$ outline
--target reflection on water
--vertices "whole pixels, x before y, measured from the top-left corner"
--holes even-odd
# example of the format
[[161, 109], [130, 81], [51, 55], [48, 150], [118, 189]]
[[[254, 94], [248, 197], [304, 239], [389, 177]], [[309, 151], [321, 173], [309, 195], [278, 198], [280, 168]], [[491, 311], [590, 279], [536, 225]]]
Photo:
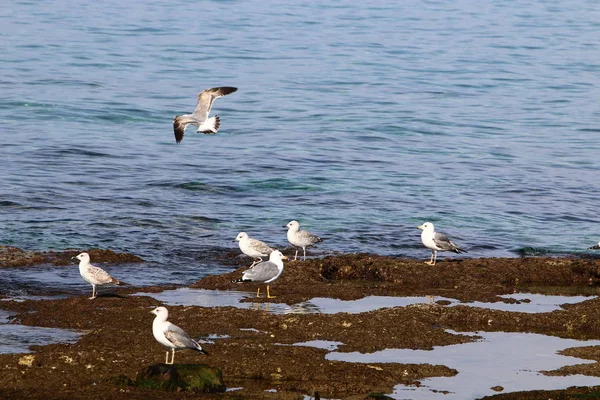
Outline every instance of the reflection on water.
[[434, 399], [455, 400], [473, 399], [488, 395], [497, 394], [491, 388], [495, 386], [502, 386], [505, 392], [560, 389], [572, 386], [591, 386], [600, 384], [600, 378], [580, 375], [562, 377], [542, 375], [539, 371], [556, 369], [569, 365], [592, 363], [596, 362], [557, 354], [561, 350], [573, 347], [600, 345], [600, 340], [583, 341], [526, 333], [485, 332], [467, 333], [483, 337], [476, 342], [436, 347], [432, 350], [391, 349], [365, 354], [357, 352], [347, 353], [333, 352], [326, 355], [326, 359], [349, 362], [372, 363], [395, 363], [420, 364], [424, 363], [441, 364], [457, 370], [458, 374], [453, 377], [435, 377], [422, 380], [420, 387], [401, 385], [396, 386], [392, 398], [422, 400]]

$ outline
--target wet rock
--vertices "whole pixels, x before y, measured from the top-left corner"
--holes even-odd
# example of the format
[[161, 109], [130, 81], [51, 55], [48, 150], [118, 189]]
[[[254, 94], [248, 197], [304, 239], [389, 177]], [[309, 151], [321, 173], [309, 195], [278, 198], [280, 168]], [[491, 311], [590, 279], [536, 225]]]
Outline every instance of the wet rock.
[[501, 386], [495, 386], [490, 388], [492, 389], [490, 390], [493, 390], [497, 392], [500, 392], [504, 390], [505, 389]]
[[177, 364], [173, 365], [159, 364], [155, 364], [144, 369], [138, 373], [133, 383], [136, 387], [169, 391], [188, 391], [200, 393], [213, 393], [224, 392], [226, 388], [223, 381], [222, 374], [220, 369], [203, 364]]

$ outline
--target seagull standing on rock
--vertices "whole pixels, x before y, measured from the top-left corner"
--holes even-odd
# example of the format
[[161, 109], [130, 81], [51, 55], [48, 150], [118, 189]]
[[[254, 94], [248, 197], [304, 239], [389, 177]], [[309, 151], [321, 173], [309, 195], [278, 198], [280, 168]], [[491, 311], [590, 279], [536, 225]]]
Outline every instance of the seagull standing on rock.
[[97, 297], [96, 286], [107, 285], [128, 285], [127, 283], [119, 281], [102, 269], [91, 264], [89, 253], [83, 252], [71, 259], [79, 259], [79, 271], [84, 280], [85, 280], [92, 285], [93, 289], [92, 297], [89, 299], [94, 299]]
[[248, 256], [249, 256], [255, 259], [258, 257], [258, 261], [255, 260], [251, 266], [252, 267], [259, 261], [263, 262], [262, 257], [267, 257], [275, 250], [265, 243], [254, 238], [250, 238], [246, 232], [240, 232], [234, 241], [239, 241], [239, 246], [241, 251]]
[[460, 248], [454, 243], [444, 234], [439, 232], [435, 232], [433, 223], [426, 222], [417, 228], [422, 229], [421, 238], [423, 245], [428, 248], [431, 249], [432, 253], [430, 261], [425, 263], [429, 265], [435, 265], [438, 251], [451, 251], [457, 253], [468, 252]]
[[[306, 260], [306, 247], [309, 247], [315, 244], [315, 243], [322, 242], [322, 239], [315, 235], [305, 230], [300, 230], [300, 226], [298, 221], [293, 220], [283, 227], [288, 229], [287, 234], [287, 239], [293, 246], [297, 247], [301, 247], [303, 250], [303, 259]], [[295, 262], [297, 260], [298, 252], [297, 248], [294, 260]]]
[[[277, 296], [271, 296], [270, 293], [268, 284], [278, 279], [284, 269], [283, 260], [289, 259], [278, 250], [273, 250], [270, 255], [268, 261], [260, 262], [244, 272], [241, 278], [233, 281], [234, 282], [259, 282], [267, 284], [266, 288], [267, 298], [274, 298]], [[260, 286], [257, 291], [256, 297], [260, 297]]]
[[213, 87], [205, 90], [199, 93], [196, 108], [192, 114], [187, 114], [174, 117], [173, 121], [174, 133], [177, 144], [182, 141], [186, 127], [191, 124], [198, 126], [198, 131], [207, 134], [215, 134], [218, 130], [220, 126], [220, 119], [218, 115], [208, 118], [213, 103], [216, 98], [228, 95], [238, 90], [236, 87]]
[[150, 312], [156, 316], [152, 325], [152, 330], [154, 338], [162, 345], [170, 349], [173, 354], [169, 363], [169, 352], [167, 349], [165, 364], [172, 365], [174, 361], [175, 350], [188, 349], [196, 350], [204, 354], [208, 354], [197, 341], [193, 340], [185, 331], [168, 321], [168, 310], [164, 307], [160, 306]]

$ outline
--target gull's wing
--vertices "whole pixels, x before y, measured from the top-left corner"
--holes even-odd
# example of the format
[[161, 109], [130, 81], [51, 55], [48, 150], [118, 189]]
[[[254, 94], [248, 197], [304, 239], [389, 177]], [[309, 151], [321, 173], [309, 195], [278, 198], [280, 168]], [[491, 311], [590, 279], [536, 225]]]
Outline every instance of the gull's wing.
[[177, 347], [186, 348], [196, 348], [196, 342], [192, 340], [188, 334], [183, 330], [177, 326], [167, 321], [164, 331], [165, 337], [172, 343]]
[[259, 240], [251, 238], [249, 238], [249, 246], [253, 249], [261, 253], [261, 254], [270, 255], [270, 254], [273, 250], [270, 246], [263, 242]]
[[174, 136], [175, 134], [176, 143], [180, 143], [184, 137], [185, 129], [191, 122], [189, 119], [184, 116], [176, 116], [173, 120]]
[[86, 274], [92, 279], [98, 283], [96, 284], [101, 284], [118, 283], [118, 281], [111, 276], [107, 272], [100, 268], [89, 264]]
[[454, 243], [449, 239], [447, 235], [439, 232], [435, 232], [433, 239], [434, 243], [442, 250], [451, 251], [458, 253], [462, 252], [466, 252], [465, 250], [461, 249]]
[[322, 239], [315, 235], [305, 230], [301, 230], [297, 232], [297, 237], [301, 240], [307, 243], [312, 244], [323, 241], [322, 240]]
[[277, 265], [272, 262], [268, 261], [264, 261], [255, 265], [251, 268], [243, 273], [242, 278], [243, 281], [264, 282], [277, 276], [279, 272]]
[[199, 120], [200, 123], [206, 120], [211, 109], [213, 103], [216, 98], [220, 97], [225, 96], [234, 92], [238, 89], [234, 87], [213, 87], [205, 90], [199, 93], [196, 107], [192, 115]]

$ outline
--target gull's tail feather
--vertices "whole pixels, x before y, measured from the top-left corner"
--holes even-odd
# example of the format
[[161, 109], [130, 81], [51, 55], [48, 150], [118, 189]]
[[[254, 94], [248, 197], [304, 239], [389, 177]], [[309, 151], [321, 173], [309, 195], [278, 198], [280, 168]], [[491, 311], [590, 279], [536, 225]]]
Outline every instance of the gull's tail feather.
[[199, 126], [198, 131], [207, 134], [216, 134], [220, 126], [220, 117], [217, 115], [208, 119], [203, 123]]
[[202, 353], [203, 354], [208, 355], [209, 353], [205, 350], [202, 347], [196, 340], [192, 339], [191, 339], [195, 347], [194, 349]]
[[111, 283], [120, 286], [129, 286], [131, 285], [125, 282], [121, 281], [120, 281], [114, 278], [113, 277]]
[[463, 253], [468, 253], [467, 251], [458, 247], [455, 247], [452, 251], [458, 254]]

